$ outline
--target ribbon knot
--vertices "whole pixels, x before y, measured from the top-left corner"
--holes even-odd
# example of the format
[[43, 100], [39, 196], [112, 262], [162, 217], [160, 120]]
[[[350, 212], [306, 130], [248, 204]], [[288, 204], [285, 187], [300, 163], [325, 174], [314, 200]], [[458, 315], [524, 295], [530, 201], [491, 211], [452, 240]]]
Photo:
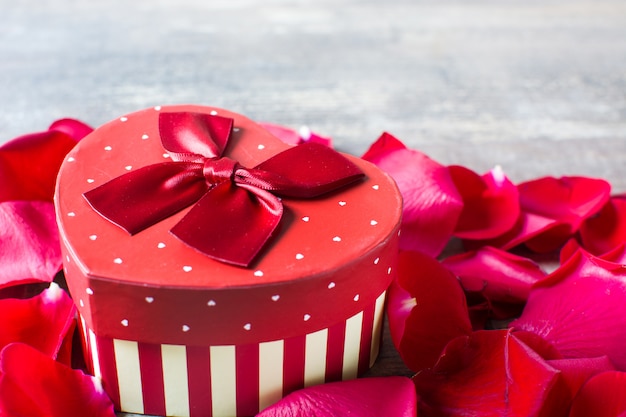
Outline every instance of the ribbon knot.
[[208, 185], [211, 186], [215, 185], [221, 182], [228, 181], [234, 182], [235, 173], [239, 165], [236, 161], [226, 157], [220, 158], [210, 158], [205, 160], [203, 168], [203, 174]]
[[169, 232], [188, 245], [214, 259], [239, 266], [248, 266], [274, 234], [280, 222], [284, 210], [281, 197], [296, 198], [314, 198], [356, 182], [365, 175], [358, 167], [339, 153], [323, 145], [308, 143], [289, 148], [252, 168], [243, 167], [239, 162], [222, 155], [232, 134], [233, 119], [204, 113], [175, 112], [159, 114], [159, 131], [163, 147], [170, 154], [172, 161], [150, 165], [122, 175], [85, 193], [84, 197], [95, 211], [130, 234], [135, 234], [163, 220], [188, 207], [193, 206]]

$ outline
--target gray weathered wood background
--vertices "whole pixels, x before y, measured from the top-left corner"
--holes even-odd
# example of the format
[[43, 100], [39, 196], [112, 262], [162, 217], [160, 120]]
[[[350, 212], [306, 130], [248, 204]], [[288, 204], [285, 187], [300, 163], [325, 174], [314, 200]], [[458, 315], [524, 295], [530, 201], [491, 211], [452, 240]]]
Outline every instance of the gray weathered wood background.
[[304, 124], [321, 133], [335, 137], [337, 147], [360, 155], [384, 129], [443, 163], [462, 163], [482, 173], [498, 163], [516, 182], [541, 175], [577, 174], [607, 177], [620, 191], [626, 190], [624, 159], [626, 152], [626, 3], [621, 0], [477, 0], [473, 1], [347, 0], [217, 0], [135, 1], [115, 0], [82, 2], [74, 0], [0, 0], [0, 142], [26, 132], [43, 129], [55, 118], [73, 116], [96, 126], [123, 113], [158, 104], [179, 103], [204, 103], [232, 109], [258, 120], [271, 121], [297, 127]]
[[[497, 164], [516, 182], [546, 175], [581, 175], [603, 177], [613, 183], [615, 192], [626, 192], [626, 3], [622, 0], [421, 0], [269, 0], [256, 2], [251, 0], [132, 0], [87, 1], [67, 0], [0, 0], [0, 143], [27, 132], [45, 129], [54, 119], [71, 116], [96, 126], [123, 113], [160, 104], [189, 103], [211, 104], [243, 113], [254, 119], [297, 127], [305, 125], [320, 133], [334, 137], [337, 148], [359, 155], [385, 130], [444, 164], [462, 164], [482, 173]], [[404, 372], [389, 344], [376, 373]]]

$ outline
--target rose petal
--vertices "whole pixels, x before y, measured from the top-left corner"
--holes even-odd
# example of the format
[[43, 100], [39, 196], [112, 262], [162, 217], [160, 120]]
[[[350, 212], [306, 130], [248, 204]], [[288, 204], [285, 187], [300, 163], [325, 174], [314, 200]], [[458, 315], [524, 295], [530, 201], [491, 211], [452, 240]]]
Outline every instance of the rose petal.
[[[458, 337], [448, 344], [434, 368], [425, 370], [413, 377], [419, 399], [420, 416], [468, 416], [472, 415], [489, 416], [551, 416], [562, 415], [564, 411], [562, 400], [567, 397], [564, 385], [559, 379], [559, 372], [546, 363], [539, 355], [506, 330], [495, 330], [491, 331], [478, 331], [469, 336]], [[561, 407], [561, 413], [556, 412]]]
[[75, 141], [79, 141], [94, 130], [91, 126], [88, 125], [81, 121], [74, 119], [67, 118], [61, 119], [52, 123], [48, 130], [62, 132], [74, 139]]
[[603, 372], [610, 371], [615, 369], [610, 360], [605, 356], [599, 356], [601, 357], [589, 358], [563, 359], [556, 359], [547, 361], [551, 366], [560, 371], [564, 381], [570, 393], [571, 398], [575, 397], [585, 382], [593, 376]]
[[[2, 317], [2, 326], [0, 326], [0, 349], [14, 342], [20, 342], [29, 345], [55, 360], [65, 343], [70, 343], [65, 339], [71, 339], [75, 323], [74, 318], [76, 310], [70, 297], [56, 283], [52, 283], [50, 287], [37, 296], [27, 299], [6, 299], [0, 300], [0, 317]], [[62, 360], [67, 360], [67, 351], [63, 351]]]
[[614, 270], [626, 267], [626, 241], [620, 243], [611, 250], [601, 255], [596, 257], [600, 261], [605, 261], [605, 268], [609, 269]]
[[578, 230], [582, 221], [600, 210], [608, 200], [610, 195], [610, 185], [606, 180], [581, 177], [563, 177], [559, 179], [551, 177], [545, 177], [526, 182], [518, 185], [521, 207], [524, 212], [531, 213], [550, 219], [554, 219], [560, 226], [547, 229], [541, 234], [526, 241], [526, 245], [531, 249], [538, 252], [547, 252], [555, 249], [562, 245], [570, 236]]
[[51, 282], [56, 274], [61, 268], [62, 262], [58, 231], [56, 224], [53, 203], [40, 201], [10, 201], [0, 203], [0, 288], [12, 285], [34, 282]]
[[626, 369], [626, 351], [623, 347], [623, 343], [626, 338], [626, 270], [617, 264], [592, 257], [580, 249], [568, 259], [565, 263], [532, 289], [525, 308], [521, 317], [510, 324], [514, 328], [534, 332], [548, 341], [566, 358], [595, 357], [605, 355], [613, 362], [618, 370]]
[[332, 138], [323, 136], [318, 133], [311, 131], [308, 127], [304, 126], [299, 129], [298, 134], [300, 135], [302, 143], [318, 143], [332, 148], [333, 144], [332, 143]]
[[599, 417], [615, 417], [624, 415], [626, 412], [626, 372], [608, 371], [596, 375], [590, 378], [582, 387], [573, 402], [569, 417], [586, 417], [590, 416]]
[[596, 215], [585, 219], [580, 228], [580, 234], [583, 245], [587, 250], [595, 255], [599, 255], [609, 251], [620, 244], [626, 241], [626, 194], [612, 197]]
[[550, 343], [538, 335], [530, 332], [515, 330], [513, 333], [517, 339], [523, 343], [535, 352], [545, 360], [549, 361], [554, 360], [560, 360], [564, 358], [559, 351]]
[[291, 145], [296, 145], [301, 143], [301, 138], [297, 131], [277, 124], [262, 122], [257, 123], [262, 126], [266, 130], [279, 139], [284, 142]]
[[[442, 264], [458, 277], [464, 290], [468, 292], [479, 293], [490, 303], [515, 304], [521, 305], [526, 301], [532, 285], [545, 277], [546, 273], [534, 262], [527, 258], [519, 256], [491, 247], [484, 247], [478, 250], [466, 252], [443, 259]], [[506, 319], [512, 316], [500, 316], [496, 314], [493, 318], [500, 319]], [[498, 312], [504, 312], [500, 308]]]
[[49, 131], [22, 136], [0, 146], [0, 201], [21, 200], [37, 200], [52, 201], [57, 173], [66, 154], [75, 146], [76, 142], [73, 138], [59, 131]]
[[420, 251], [432, 256], [438, 255], [447, 244], [455, 228], [463, 206], [462, 199], [452, 180], [448, 169], [420, 152], [406, 148], [400, 141], [389, 134], [385, 132], [369, 149], [363, 156], [364, 159], [373, 163], [386, 172], [396, 181], [404, 200], [402, 231], [400, 242], [401, 249]]
[[580, 244], [574, 239], [569, 239], [562, 247], [559, 253], [559, 259], [560, 265], [565, 264], [570, 258], [578, 253], [581, 249]]
[[477, 239], [481, 240], [494, 238], [508, 232], [517, 222], [520, 212], [519, 198], [517, 188], [504, 174], [501, 168], [497, 167], [482, 176], [480, 176], [467, 168], [460, 166], [450, 166], [448, 168], [452, 179], [463, 200], [464, 206], [454, 232], [455, 236], [465, 239]]
[[521, 341], [538, 354], [552, 367], [559, 370], [564, 384], [562, 392], [563, 398], [562, 410], [566, 410], [582, 385], [592, 376], [601, 372], [615, 369], [608, 357], [604, 356], [589, 358], [564, 359], [554, 346], [544, 339], [537, 335], [529, 332], [521, 331], [514, 331], [515, 337]]
[[507, 232], [502, 235], [495, 238], [479, 241], [475, 241], [467, 240], [463, 242], [469, 249], [484, 246], [490, 246], [499, 248], [505, 250], [511, 249], [533, 238], [542, 234], [550, 229], [564, 227], [569, 234], [569, 226], [564, 225], [553, 219], [551, 219], [535, 214], [522, 211], [519, 216], [514, 226]]
[[5, 347], [0, 354], [0, 416], [16, 416], [115, 417], [112, 403], [104, 392], [98, 379], [84, 374], [58, 362], [27, 345], [19, 343], [14, 343]]
[[417, 415], [415, 388], [410, 379], [398, 376], [376, 377], [329, 383], [310, 387], [292, 393], [273, 405], [260, 412], [256, 417], [303, 417], [307, 416], [325, 417], [348, 416], [371, 417], [413, 417]]
[[296, 145], [303, 143], [310, 142], [318, 143], [332, 148], [332, 138], [322, 136], [312, 131], [307, 127], [302, 127], [298, 132], [290, 128], [272, 123], [260, 122], [259, 124], [266, 130], [287, 144]]
[[414, 371], [433, 366], [445, 345], [452, 339], [458, 336], [470, 334], [472, 329], [463, 292], [456, 278], [435, 259], [422, 253], [405, 251], [400, 253], [397, 269], [397, 277], [389, 291], [387, 310], [392, 339], [406, 365]]

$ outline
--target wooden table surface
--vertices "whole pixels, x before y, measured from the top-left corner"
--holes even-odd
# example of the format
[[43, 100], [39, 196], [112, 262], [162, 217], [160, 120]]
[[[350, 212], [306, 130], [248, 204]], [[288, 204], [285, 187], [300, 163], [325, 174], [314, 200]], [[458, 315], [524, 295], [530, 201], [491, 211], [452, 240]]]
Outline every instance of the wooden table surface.
[[[160, 104], [195, 103], [225, 107], [256, 119], [296, 127], [305, 125], [322, 134], [332, 136], [338, 149], [359, 155], [385, 130], [444, 164], [460, 164], [482, 173], [499, 164], [514, 182], [545, 176], [580, 175], [602, 177], [612, 182], [615, 192], [626, 192], [626, 3], [622, 0], [477, 0], [473, 1], [429, 0], [265, 0], [188, 0], [166, 1], [144, 0], [73, 1], [0, 0], [0, 143], [21, 134], [44, 129], [56, 118], [75, 117], [95, 126], [128, 112]], [[408, 374], [387, 339], [373, 374]]]

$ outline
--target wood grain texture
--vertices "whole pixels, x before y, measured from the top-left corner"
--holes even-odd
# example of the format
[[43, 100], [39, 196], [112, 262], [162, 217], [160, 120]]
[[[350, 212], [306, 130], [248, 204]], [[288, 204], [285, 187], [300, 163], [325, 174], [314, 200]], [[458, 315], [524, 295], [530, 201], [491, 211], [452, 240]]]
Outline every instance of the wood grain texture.
[[[54, 119], [70, 116], [96, 126], [124, 113], [160, 104], [195, 103], [225, 107], [262, 121], [269, 121], [295, 127], [305, 124], [317, 132], [334, 137], [336, 148], [359, 155], [385, 130], [444, 164], [462, 164], [481, 173], [499, 164], [515, 183], [544, 175], [581, 175], [603, 177], [612, 182], [615, 192], [626, 192], [626, 3], [621, 0], [470, 1], [350, 0], [250, 0], [106, 1], [82, 2], [72, 1], [0, 0], [0, 143], [27, 132], [45, 129]], [[408, 374], [387, 338], [381, 356], [372, 374]]]

